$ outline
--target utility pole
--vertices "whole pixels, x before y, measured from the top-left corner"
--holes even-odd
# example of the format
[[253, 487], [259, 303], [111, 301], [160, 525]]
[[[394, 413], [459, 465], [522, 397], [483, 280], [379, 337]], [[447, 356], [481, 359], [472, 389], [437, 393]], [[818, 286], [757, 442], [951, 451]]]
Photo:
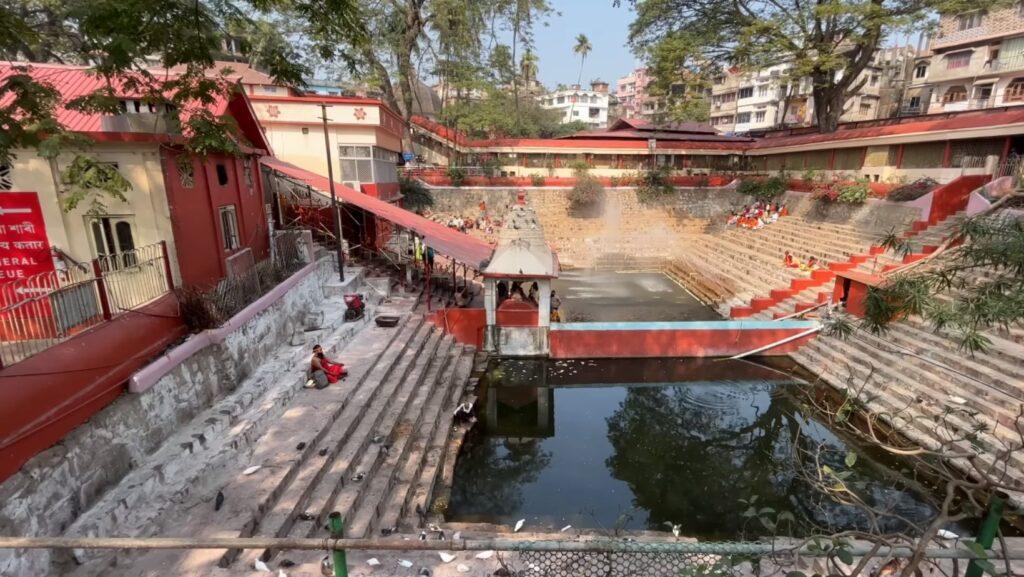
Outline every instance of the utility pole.
[[324, 139], [325, 143], [325, 151], [327, 163], [329, 187], [333, 218], [333, 232], [337, 241], [337, 263], [340, 282], [345, 282], [344, 264], [343, 243], [339, 205], [336, 194], [335, 185], [333, 178], [333, 166], [331, 158], [330, 143], [328, 129], [327, 107], [326, 103], [321, 103]]

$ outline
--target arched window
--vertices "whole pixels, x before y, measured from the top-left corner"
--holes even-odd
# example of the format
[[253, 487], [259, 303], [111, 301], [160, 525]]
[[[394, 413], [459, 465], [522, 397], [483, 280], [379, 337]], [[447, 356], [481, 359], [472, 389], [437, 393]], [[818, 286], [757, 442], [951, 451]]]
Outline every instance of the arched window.
[[958, 85], [948, 88], [943, 97], [943, 103], [953, 103], [962, 102], [967, 100], [967, 89], [962, 85]]
[[1024, 77], [1019, 77], [1013, 79], [1006, 88], [1004, 92], [1004, 102], [1011, 102], [1024, 101]]

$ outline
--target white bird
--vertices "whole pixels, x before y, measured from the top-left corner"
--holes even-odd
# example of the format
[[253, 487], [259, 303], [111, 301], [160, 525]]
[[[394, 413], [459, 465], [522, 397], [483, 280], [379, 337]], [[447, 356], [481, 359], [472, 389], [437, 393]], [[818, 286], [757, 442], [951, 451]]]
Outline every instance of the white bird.
[[268, 566], [261, 560], [257, 559], [254, 563], [254, 568], [256, 571], [269, 573], [271, 572]]
[[561, 528], [560, 532], [565, 532], [573, 527], [572, 526], [571, 524], [569, 525], [567, 525], [562, 528]]
[[333, 564], [331, 560], [330, 556], [324, 556], [321, 561], [320, 566], [321, 574], [327, 577], [333, 576]]
[[276, 577], [287, 577], [287, 575], [283, 570], [279, 569], [278, 576]]
[[523, 526], [525, 522], [525, 519], [521, 519], [516, 522], [513, 532], [518, 532]]
[[401, 560], [397, 563], [401, 566], [405, 568], [410, 568], [414, 564], [410, 561], [406, 560]]
[[958, 396], [952, 395], [950, 395], [949, 398], [950, 401], [959, 404], [966, 404], [967, 402], [968, 401], [964, 398]]
[[371, 566], [376, 566], [380, 565], [380, 561], [376, 558], [375, 557], [367, 560], [367, 564]]
[[475, 558], [483, 560], [488, 559], [493, 556], [494, 552], [493, 550], [487, 550], [489, 551], [484, 551], [479, 553], [475, 555]]
[[943, 539], [952, 540], [958, 539], [959, 535], [950, 531], [943, 529], [937, 530], [937, 536]]
[[249, 476], [256, 472], [262, 468], [259, 464], [254, 466], [249, 467], [243, 471], [243, 475]]
[[455, 559], [457, 556], [443, 551], [439, 551], [438, 553], [441, 560], [445, 563], [449, 563]]
[[456, 531], [452, 536], [452, 540], [457, 540], [461, 538], [461, 533], [460, 531]]
[[470, 571], [470, 569], [467, 565], [463, 564], [460, 564], [456, 566], [456, 570], [461, 573], [466, 573]]
[[671, 529], [672, 532], [675, 537], [680, 537], [682, 530], [681, 524], [675, 524], [669, 521], [665, 521], [663, 524]]

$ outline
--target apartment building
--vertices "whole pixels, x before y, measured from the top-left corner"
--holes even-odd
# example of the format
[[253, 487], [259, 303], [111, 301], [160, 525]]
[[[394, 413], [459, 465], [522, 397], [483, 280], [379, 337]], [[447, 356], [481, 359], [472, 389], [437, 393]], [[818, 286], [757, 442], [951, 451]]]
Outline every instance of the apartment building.
[[938, 31], [929, 41], [927, 56], [918, 59], [912, 72], [911, 85], [901, 111], [905, 115], [949, 112], [1019, 105], [1024, 104], [1024, 3], [1019, 2], [1011, 6], [941, 16]]
[[617, 83], [615, 95], [618, 100], [622, 117], [627, 118], [641, 117], [644, 105], [649, 99], [647, 88], [652, 79], [647, 68], [641, 67], [634, 70], [628, 75], [619, 79]]
[[562, 114], [561, 123], [567, 123], [580, 120], [591, 128], [607, 128], [609, 103], [608, 83], [600, 81], [593, 81], [590, 90], [584, 89], [577, 85], [564, 89], [559, 90], [537, 97], [542, 108], [556, 110]]

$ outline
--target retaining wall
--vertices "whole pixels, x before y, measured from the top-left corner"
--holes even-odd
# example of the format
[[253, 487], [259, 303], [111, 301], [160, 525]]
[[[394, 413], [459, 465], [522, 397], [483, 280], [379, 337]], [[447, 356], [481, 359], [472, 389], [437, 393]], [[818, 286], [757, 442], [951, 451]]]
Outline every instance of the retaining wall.
[[[290, 340], [294, 331], [304, 327], [307, 316], [318, 311], [323, 299], [323, 288], [328, 276], [335, 274], [329, 260], [321, 260], [300, 270], [296, 275], [302, 275], [288, 291], [218, 342], [206, 346], [174, 366], [144, 393], [123, 395], [85, 423], [69, 433], [58, 443], [27, 462], [19, 471], [0, 486], [0, 535], [56, 536], [64, 532], [76, 518], [163, 444], [175, 431], [205, 409], [234, 390], [276, 349]], [[0, 575], [47, 574], [51, 554], [47, 551], [26, 552], [0, 551]], [[203, 338], [194, 334], [190, 339]]]

